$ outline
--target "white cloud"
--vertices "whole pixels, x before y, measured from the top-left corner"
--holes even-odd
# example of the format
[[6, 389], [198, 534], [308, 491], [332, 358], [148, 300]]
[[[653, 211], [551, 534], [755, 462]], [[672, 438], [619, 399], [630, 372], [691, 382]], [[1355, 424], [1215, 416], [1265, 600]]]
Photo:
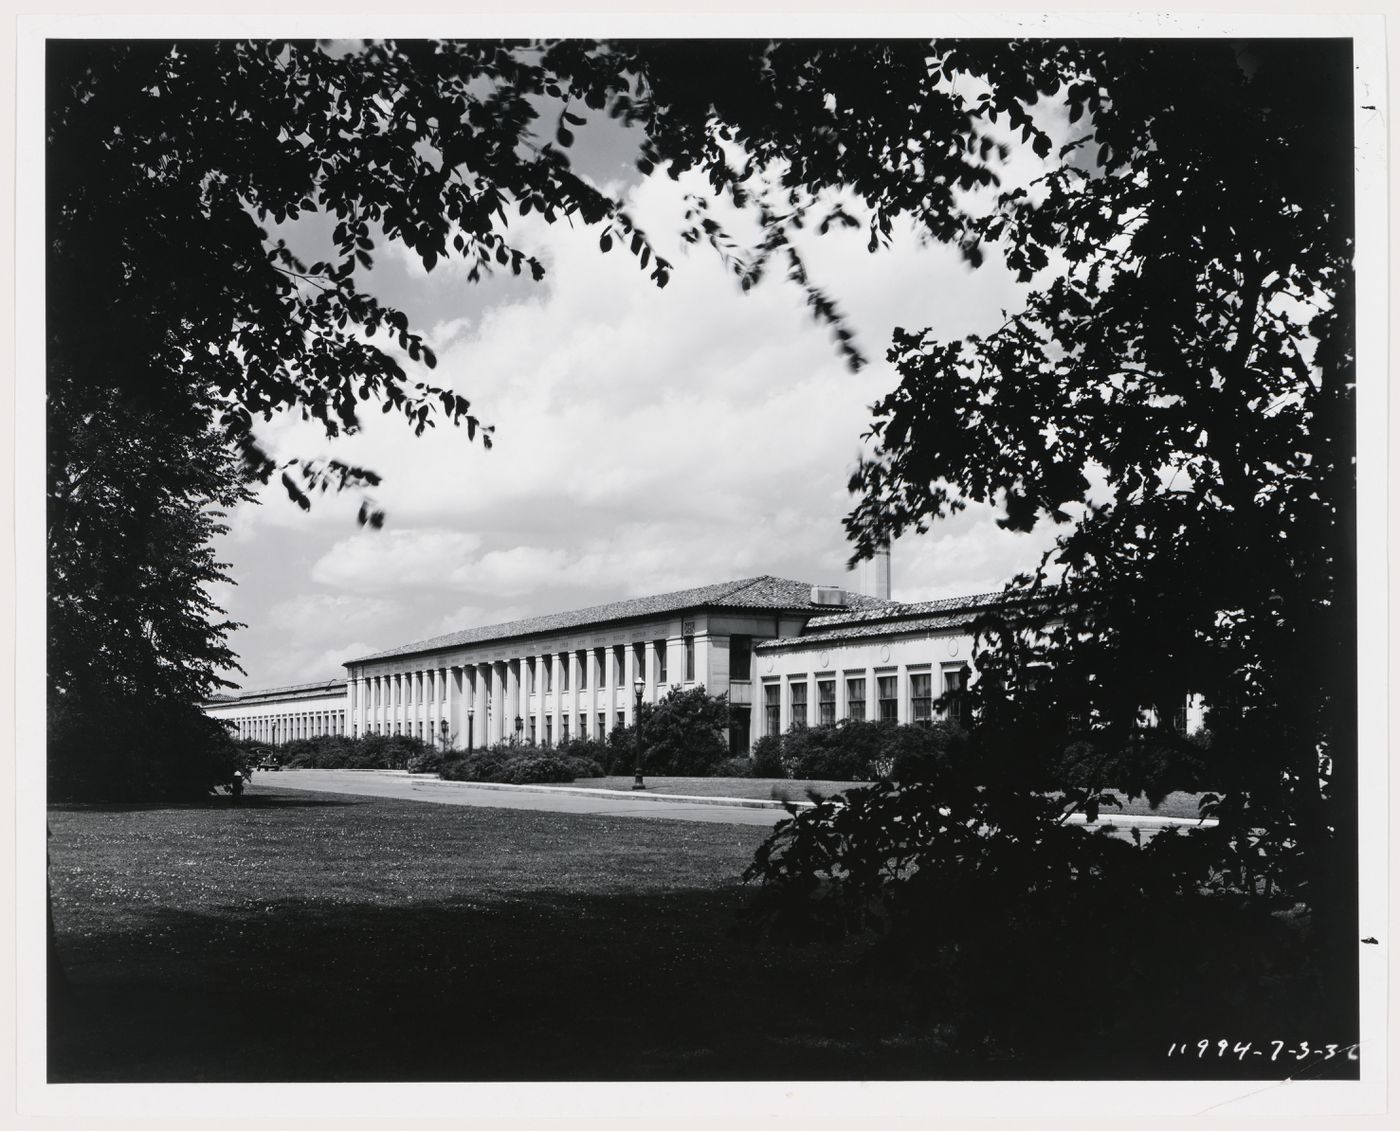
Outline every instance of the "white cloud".
[[[279, 561], [289, 538], [323, 547], [303, 576], [259, 577], [260, 591], [243, 590], [239, 615], [253, 626], [281, 619], [287, 637], [334, 631], [361, 641], [338, 652], [324, 636], [300, 652], [250, 628], [238, 640], [252, 679], [282, 677], [293, 660], [311, 664], [482, 624], [760, 573], [778, 573], [814, 582], [853, 584], [841, 520], [852, 503], [845, 488], [873, 403], [898, 383], [883, 355], [892, 327], [929, 328], [943, 338], [991, 328], [1020, 292], [994, 264], [970, 272], [954, 251], [903, 238], [894, 249], [870, 255], [862, 232], [837, 233], [803, 242], [812, 277], [850, 317], [870, 366], [853, 375], [835, 351], [828, 330], [812, 321], [799, 290], [776, 275], [744, 295], [709, 248], [672, 248], [687, 184], [653, 176], [636, 189], [629, 206], [675, 266], [669, 286], [659, 290], [622, 246], [600, 256], [597, 231], [529, 218], [513, 223], [512, 240], [541, 254], [551, 273], [534, 288], [499, 287], [475, 296], [454, 267], [383, 275], [426, 290], [427, 330], [440, 360], [430, 379], [456, 389], [497, 432], [491, 452], [461, 429], [439, 426], [417, 439], [397, 414], [368, 413], [361, 434], [327, 443], [313, 422], [283, 421], [262, 428], [265, 440], [286, 456], [330, 453], [385, 475], [373, 498], [389, 515], [383, 531], [354, 527], [359, 495], [318, 499], [309, 516], [288, 504], [275, 483], [260, 508], [240, 508], [230, 536], [245, 555]], [[1032, 541], [999, 531], [979, 510], [895, 549], [895, 596], [909, 598], [994, 588], [1035, 558]]]
[[323, 585], [358, 593], [399, 593], [408, 588], [439, 585], [481, 544], [480, 536], [444, 529], [375, 530], [367, 528], [341, 541], [312, 566], [311, 579]]

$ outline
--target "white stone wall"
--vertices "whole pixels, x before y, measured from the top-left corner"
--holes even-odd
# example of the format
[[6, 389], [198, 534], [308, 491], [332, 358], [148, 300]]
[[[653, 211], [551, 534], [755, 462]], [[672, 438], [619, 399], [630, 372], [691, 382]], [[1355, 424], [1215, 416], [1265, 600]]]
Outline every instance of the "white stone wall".
[[232, 701], [206, 704], [205, 710], [211, 717], [233, 721], [235, 737], [280, 744], [296, 739], [348, 734], [349, 716], [346, 694], [342, 693], [289, 693], [285, 695], [258, 696]]

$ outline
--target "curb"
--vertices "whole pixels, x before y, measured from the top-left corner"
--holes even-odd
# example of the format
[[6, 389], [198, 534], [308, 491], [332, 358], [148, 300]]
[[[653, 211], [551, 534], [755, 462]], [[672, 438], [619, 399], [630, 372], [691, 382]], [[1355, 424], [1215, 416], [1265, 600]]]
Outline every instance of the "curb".
[[[760, 809], [785, 809], [789, 804], [799, 809], [813, 808], [815, 803], [806, 800], [784, 802], [780, 800], [667, 794], [642, 791], [597, 789], [588, 787], [454, 781], [410, 773], [405, 770], [366, 770], [346, 769], [329, 772], [361, 773], [407, 780], [414, 789], [453, 788], [566, 795], [632, 801], [655, 801], [671, 804], [703, 805]], [[1103, 828], [1127, 827], [1150, 828], [1188, 827], [1211, 828], [1218, 826], [1218, 819], [1212, 818], [1160, 816], [1151, 814], [1100, 813], [1094, 826], [1090, 826], [1084, 813], [1073, 813], [1068, 819], [1068, 824]]]
[[[634, 801], [656, 801], [673, 804], [708, 805], [733, 808], [782, 809], [786, 803], [776, 800], [664, 794], [645, 791], [615, 790], [580, 787], [455, 781], [414, 777], [412, 783], [414, 788], [458, 788], [555, 794]], [[800, 808], [813, 807], [812, 801], [795, 801], [788, 803]]]

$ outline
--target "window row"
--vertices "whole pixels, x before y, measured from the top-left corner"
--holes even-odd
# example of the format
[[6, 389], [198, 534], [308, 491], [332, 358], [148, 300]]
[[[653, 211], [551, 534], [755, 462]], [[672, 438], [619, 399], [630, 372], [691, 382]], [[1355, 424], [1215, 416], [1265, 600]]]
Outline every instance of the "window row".
[[[794, 728], [812, 725], [833, 725], [838, 719], [837, 676], [811, 678], [806, 675], [788, 678], [788, 725]], [[897, 673], [874, 675], [874, 714], [869, 716], [868, 677], [864, 675], [845, 675], [845, 719], [864, 722], [868, 717], [884, 721], [898, 721], [900, 701], [899, 678]], [[933, 721], [935, 700], [932, 671], [908, 673], [908, 721], [926, 723]], [[965, 688], [969, 670], [966, 664], [943, 669], [939, 697], [946, 697], [943, 716], [953, 720], [962, 719], [962, 692]], [[778, 680], [764, 683], [765, 733], [774, 736], [782, 732], [782, 685]], [[809, 686], [812, 681], [816, 686], [815, 711], [809, 711]]]

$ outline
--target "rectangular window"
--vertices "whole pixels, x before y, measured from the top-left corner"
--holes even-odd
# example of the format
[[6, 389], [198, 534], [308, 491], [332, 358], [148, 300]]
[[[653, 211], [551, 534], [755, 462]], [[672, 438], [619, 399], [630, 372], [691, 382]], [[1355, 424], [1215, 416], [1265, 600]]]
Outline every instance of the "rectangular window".
[[866, 720], [866, 680], [862, 677], [850, 677], [846, 679], [847, 687], [847, 717], [852, 720], [862, 721]]
[[528, 740], [530, 745], [533, 746], [537, 744], [537, 719], [533, 716], [528, 719]]
[[604, 739], [606, 735], [606, 712], [597, 712], [597, 728], [595, 737], [600, 741]]
[[932, 719], [931, 673], [910, 673], [911, 718], [914, 723], [929, 723]]
[[624, 729], [626, 725], [626, 716], [624, 710], [618, 710], [616, 713], [615, 726], [618, 729]]
[[571, 666], [569, 654], [565, 653], [560, 655], [560, 683], [561, 691], [566, 692], [570, 691], [570, 668]]
[[945, 697], [944, 715], [953, 722], [961, 722], [964, 714], [964, 699], [968, 670], [965, 665], [943, 670], [943, 693]]
[[561, 744], [568, 743], [570, 738], [569, 723], [569, 717], [566, 715], [561, 716], [561, 723], [560, 740]]
[[617, 688], [623, 688], [625, 662], [624, 645], [616, 645], [613, 650], [613, 678], [612, 685]]
[[823, 725], [833, 725], [836, 720], [836, 686], [834, 678], [829, 680], [819, 680], [817, 685], [818, 693], [818, 724]]
[[547, 747], [552, 745], [553, 738], [552, 734], [553, 730], [553, 721], [552, 717], [546, 717], [544, 725], [544, 743]]
[[603, 648], [595, 649], [594, 655], [594, 659], [596, 663], [598, 678], [597, 682], [599, 689], [603, 689], [609, 686], [607, 666], [607, 649]]
[[553, 669], [552, 658], [548, 656], [544, 656], [539, 659], [543, 669], [543, 681], [545, 694], [552, 694], [553, 674]]
[[667, 642], [663, 640], [655, 643], [656, 661], [656, 680], [658, 689], [664, 687], [668, 680], [667, 665]]
[[577, 655], [579, 667], [579, 690], [586, 690], [589, 685], [589, 659], [587, 651], [580, 651]]
[[587, 714], [583, 712], [579, 712], [577, 718], [577, 737], [581, 740], [587, 738]]
[[790, 721], [793, 728], [805, 727], [807, 723], [807, 684], [806, 679], [792, 681], [790, 685]]
[[693, 636], [688, 636], [684, 638], [685, 652], [685, 682], [695, 682], [695, 640]]
[[772, 683], [764, 685], [765, 703], [765, 734], [773, 736], [779, 735], [781, 729], [780, 720], [780, 688], [778, 684]]
[[729, 748], [731, 757], [742, 757], [749, 753], [750, 708], [745, 706], [730, 707], [729, 724]]
[[883, 721], [896, 721], [898, 717], [898, 706], [897, 675], [877, 676], [877, 687], [879, 719]]
[[527, 694], [534, 694], [536, 691], [536, 661], [533, 657], [525, 661]]
[[747, 635], [732, 635], [730, 639], [729, 653], [730, 659], [730, 679], [737, 681], [751, 680], [751, 657], [752, 637]]

